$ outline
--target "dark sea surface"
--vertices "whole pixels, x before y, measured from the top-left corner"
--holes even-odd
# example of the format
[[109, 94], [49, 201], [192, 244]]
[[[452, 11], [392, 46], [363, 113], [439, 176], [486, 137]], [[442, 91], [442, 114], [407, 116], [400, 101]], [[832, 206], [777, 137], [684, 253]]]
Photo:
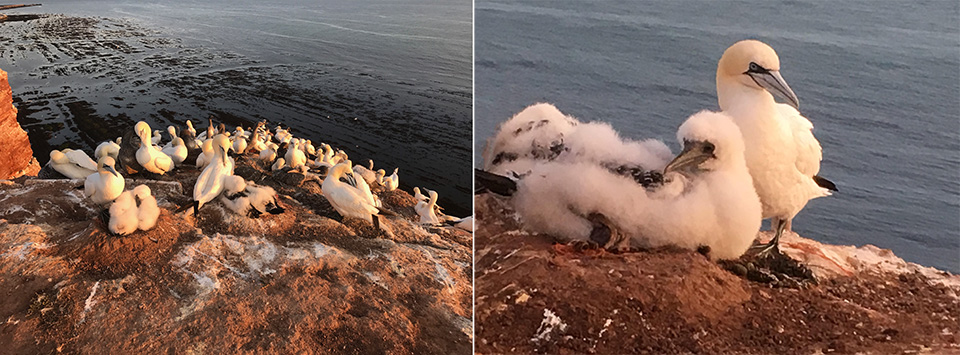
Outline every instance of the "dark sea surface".
[[837, 183], [840, 193], [811, 201], [795, 220], [794, 229], [803, 236], [832, 244], [871, 244], [890, 249], [908, 261], [960, 273], [960, 1], [893, 2], [762, 1], [554, 2], [526, 2], [476, 0], [476, 161], [480, 164], [479, 150], [498, 124], [534, 102], [552, 102], [562, 111], [586, 121], [608, 121], [627, 138], [661, 138], [676, 151], [675, 130], [688, 116], [702, 109], [718, 110], [714, 81], [717, 61], [727, 47], [739, 40], [755, 37], [775, 48], [781, 58], [781, 73], [799, 97], [801, 112], [815, 124], [815, 134], [825, 150], [820, 174]]
[[470, 0], [372, 1], [122, 1], [60, 1], [43, 1], [43, 6], [8, 11], [16, 14], [39, 13], [64, 15], [32, 21], [0, 24], [0, 69], [8, 71], [21, 124], [28, 130], [37, 158], [45, 164], [50, 148], [79, 147], [91, 152], [98, 142], [118, 136], [118, 131], [143, 119], [164, 133], [167, 125], [191, 119], [199, 131], [206, 128], [208, 116], [232, 126], [264, 119], [290, 127], [295, 136], [328, 143], [347, 152], [356, 165], [371, 159], [389, 173], [398, 166], [401, 188], [408, 191], [415, 185], [439, 191], [441, 204], [453, 215], [468, 215], [471, 209], [472, 59], [472, 4]]

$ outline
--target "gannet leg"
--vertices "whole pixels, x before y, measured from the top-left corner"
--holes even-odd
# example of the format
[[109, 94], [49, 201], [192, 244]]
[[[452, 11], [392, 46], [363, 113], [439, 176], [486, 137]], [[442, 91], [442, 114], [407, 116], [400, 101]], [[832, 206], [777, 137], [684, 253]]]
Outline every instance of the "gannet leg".
[[774, 237], [768, 244], [751, 247], [751, 249], [761, 249], [756, 254], [757, 257], [763, 257], [772, 256], [781, 253], [778, 246], [779, 240], [784, 230], [789, 223], [789, 220], [781, 219], [777, 218], [773, 218], [773, 223], [776, 224], [776, 232]]

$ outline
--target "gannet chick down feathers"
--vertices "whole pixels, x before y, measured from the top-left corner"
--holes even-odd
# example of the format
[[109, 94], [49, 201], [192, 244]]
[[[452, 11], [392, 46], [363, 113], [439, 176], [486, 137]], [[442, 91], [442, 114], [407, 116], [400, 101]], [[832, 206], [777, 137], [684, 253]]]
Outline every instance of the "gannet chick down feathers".
[[109, 212], [110, 216], [108, 224], [108, 229], [113, 233], [119, 235], [126, 235], [135, 232], [139, 226], [138, 209], [134, 198], [134, 194], [132, 190], [128, 190], [121, 193], [109, 208]]
[[132, 190], [140, 205], [137, 207], [138, 229], [145, 231], [152, 229], [156, 224], [160, 214], [160, 210], [157, 204], [156, 198], [152, 196], [150, 188], [145, 185], [138, 185]]
[[[780, 74], [780, 59], [770, 46], [755, 40], [745, 40], [736, 43], [726, 50], [719, 61], [716, 75], [717, 95], [721, 110], [732, 118], [741, 130], [745, 144], [745, 155], [746, 163], [763, 207], [763, 218], [773, 218], [774, 238], [765, 250], [775, 250], [780, 236], [789, 223], [811, 199], [829, 195], [836, 189], [833, 183], [818, 176], [822, 154], [821, 146], [812, 133], [813, 124], [798, 112], [799, 100]], [[774, 96], [784, 98], [789, 104], [780, 104], [774, 101]]]
[[519, 181], [514, 203], [526, 227], [533, 231], [551, 234], [569, 240], [590, 240], [595, 223], [592, 216], [602, 215], [620, 234], [630, 238], [622, 243], [646, 247], [673, 245], [690, 249], [709, 246], [712, 259], [730, 259], [739, 257], [750, 247], [760, 226], [760, 205], [744, 161], [742, 139], [736, 125], [723, 114], [704, 111], [690, 117], [678, 130], [678, 139], [685, 148], [665, 169], [668, 182], [660, 190], [651, 191], [630, 178], [616, 174], [597, 164], [582, 162], [569, 163], [551, 162], [537, 165], [529, 175]]
[[572, 117], [565, 115], [552, 105], [544, 103], [539, 103], [528, 107], [499, 125], [497, 133], [487, 141], [483, 152], [484, 170], [496, 174], [516, 177], [525, 175], [537, 164], [549, 161], [561, 161], [570, 163], [579, 161], [596, 163], [606, 165], [625, 165], [638, 166], [648, 170], [661, 169], [672, 156], [668, 147], [658, 140], [633, 141], [621, 139], [619, 135], [607, 122], [582, 122]]

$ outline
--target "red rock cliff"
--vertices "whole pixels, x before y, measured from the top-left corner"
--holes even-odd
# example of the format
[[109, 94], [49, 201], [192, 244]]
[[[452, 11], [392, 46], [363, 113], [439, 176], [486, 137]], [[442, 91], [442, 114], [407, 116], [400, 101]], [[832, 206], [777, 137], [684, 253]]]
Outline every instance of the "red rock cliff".
[[27, 133], [21, 128], [17, 120], [17, 110], [12, 103], [12, 91], [9, 85], [6, 72], [0, 69], [0, 179], [10, 179], [26, 175], [36, 176], [39, 171], [40, 167], [33, 154]]

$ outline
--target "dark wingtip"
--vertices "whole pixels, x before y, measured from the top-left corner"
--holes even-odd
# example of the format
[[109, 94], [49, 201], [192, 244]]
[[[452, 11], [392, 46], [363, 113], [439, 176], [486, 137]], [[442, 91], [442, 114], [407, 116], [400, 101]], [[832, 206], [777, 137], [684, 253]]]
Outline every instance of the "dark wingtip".
[[834, 192], [838, 192], [838, 190], [835, 184], [831, 181], [817, 175], [816, 175], [812, 177], [814, 178], [813, 179], [817, 184], [818, 186], [822, 187]]
[[475, 169], [475, 184], [474, 193], [479, 194], [487, 192], [490, 192], [504, 196], [510, 196], [517, 191], [517, 185], [515, 181], [505, 176], [492, 173], [479, 169]]
[[285, 209], [281, 207], [277, 206], [275, 207], [266, 211], [272, 214], [280, 214], [285, 212]]

